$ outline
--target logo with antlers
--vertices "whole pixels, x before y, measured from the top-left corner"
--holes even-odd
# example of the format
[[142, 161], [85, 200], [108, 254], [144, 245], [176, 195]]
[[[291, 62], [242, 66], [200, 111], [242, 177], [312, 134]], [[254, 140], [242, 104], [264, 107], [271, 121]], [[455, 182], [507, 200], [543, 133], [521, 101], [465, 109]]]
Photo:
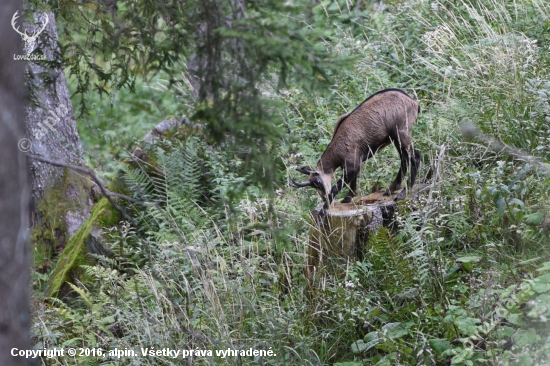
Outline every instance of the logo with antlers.
[[43, 22], [42, 27], [37, 30], [31, 35], [27, 34], [27, 32], [21, 32], [16, 24], [16, 20], [19, 18], [18, 11], [16, 11], [12, 18], [11, 24], [14, 30], [21, 35], [22, 39], [25, 43], [25, 47], [24, 48], [27, 54], [30, 54], [34, 49], [38, 36], [43, 32], [49, 21], [48, 15], [44, 13], [45, 19]]

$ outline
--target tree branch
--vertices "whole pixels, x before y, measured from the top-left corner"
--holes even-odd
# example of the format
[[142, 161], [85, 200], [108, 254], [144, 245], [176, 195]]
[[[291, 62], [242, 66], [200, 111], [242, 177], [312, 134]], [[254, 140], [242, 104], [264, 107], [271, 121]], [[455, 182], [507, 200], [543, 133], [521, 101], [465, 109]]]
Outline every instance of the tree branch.
[[111, 205], [119, 212], [120, 212], [124, 219], [134, 222], [133, 218], [127, 215], [124, 209], [114, 202], [111, 198], [118, 198], [126, 200], [135, 204], [148, 207], [153, 206], [157, 206], [160, 202], [143, 202], [122, 194], [111, 192], [106, 188], [95, 174], [93, 170], [78, 166], [72, 165], [50, 160], [34, 154], [28, 154], [29, 157], [36, 160], [55, 166], [69, 169], [81, 173], [85, 174], [91, 177], [93, 181], [97, 184], [103, 196], [105, 196]]

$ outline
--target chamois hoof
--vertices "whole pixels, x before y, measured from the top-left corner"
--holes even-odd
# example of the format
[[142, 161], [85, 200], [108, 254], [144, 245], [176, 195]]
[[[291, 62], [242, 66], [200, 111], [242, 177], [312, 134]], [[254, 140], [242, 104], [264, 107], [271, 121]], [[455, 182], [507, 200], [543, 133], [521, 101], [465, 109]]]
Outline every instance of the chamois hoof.
[[350, 203], [352, 201], [352, 197], [350, 196], [346, 196], [345, 198], [341, 200], [341, 203]]

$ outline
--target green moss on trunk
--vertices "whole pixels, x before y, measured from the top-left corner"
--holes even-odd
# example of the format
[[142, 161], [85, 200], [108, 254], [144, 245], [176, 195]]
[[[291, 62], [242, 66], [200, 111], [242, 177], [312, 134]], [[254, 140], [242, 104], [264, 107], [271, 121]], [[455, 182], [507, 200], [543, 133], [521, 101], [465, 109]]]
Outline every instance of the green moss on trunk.
[[63, 249], [70, 237], [71, 231], [75, 232], [78, 222], [86, 217], [89, 211], [91, 183], [90, 181], [75, 173], [65, 169], [63, 174], [54, 185], [46, 189], [36, 205], [36, 220], [33, 224], [31, 235], [32, 242], [34, 246], [34, 265], [36, 269], [47, 270], [54, 255]]
[[94, 227], [109, 227], [115, 225], [119, 218], [119, 213], [114, 209], [110, 205], [106, 198], [102, 198], [93, 209], [91, 215], [81, 226], [70, 240], [59, 257], [49, 282], [48, 287], [46, 292], [48, 296], [57, 296], [64, 283], [71, 278], [81, 278], [82, 273], [79, 267], [83, 264], [92, 263], [93, 259], [88, 254], [86, 247], [86, 240], [91, 234]]

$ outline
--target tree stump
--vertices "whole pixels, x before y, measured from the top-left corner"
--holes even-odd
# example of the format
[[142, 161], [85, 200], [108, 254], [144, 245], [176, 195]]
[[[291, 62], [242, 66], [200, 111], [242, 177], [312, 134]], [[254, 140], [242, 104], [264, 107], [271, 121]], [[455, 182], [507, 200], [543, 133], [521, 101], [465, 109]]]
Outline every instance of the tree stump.
[[398, 195], [384, 196], [384, 192], [376, 192], [356, 199], [349, 203], [342, 203], [338, 201], [333, 203], [326, 214], [323, 224], [319, 226], [317, 222], [317, 212], [323, 207], [322, 202], [313, 213], [315, 225], [310, 229], [308, 263], [306, 269], [306, 275], [312, 282], [318, 274], [328, 272], [340, 277], [346, 270], [349, 264], [363, 259], [363, 248], [370, 234], [376, 234], [380, 226], [388, 226], [392, 222], [396, 206], [395, 197]]

